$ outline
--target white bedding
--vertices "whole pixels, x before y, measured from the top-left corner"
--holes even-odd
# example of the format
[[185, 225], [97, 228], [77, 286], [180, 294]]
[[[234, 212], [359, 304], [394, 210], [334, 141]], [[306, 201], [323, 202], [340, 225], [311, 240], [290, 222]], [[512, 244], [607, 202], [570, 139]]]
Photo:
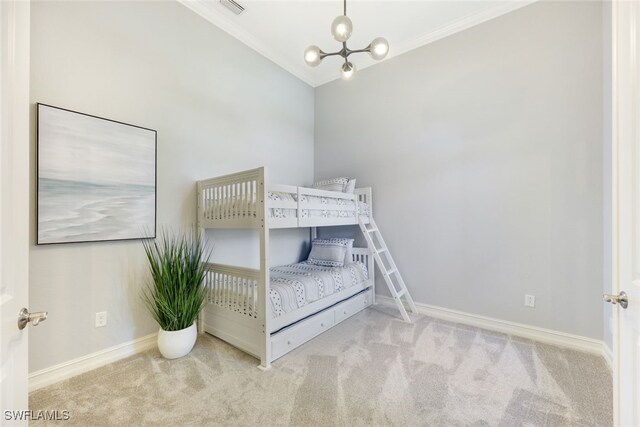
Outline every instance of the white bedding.
[[310, 264], [305, 261], [297, 264], [274, 267], [270, 269], [271, 278], [270, 283], [270, 298], [273, 318], [292, 312], [302, 307], [351, 287], [357, 286], [368, 279], [368, 272], [366, 266], [359, 262], [348, 264], [343, 267], [328, 267]]
[[[301, 214], [302, 218], [318, 217], [323, 218], [344, 218], [355, 217], [355, 201], [341, 198], [320, 197], [301, 195], [300, 201], [303, 207]], [[269, 208], [269, 216], [272, 218], [296, 218], [296, 209]], [[271, 200], [278, 201], [297, 201], [297, 195], [291, 193], [269, 192], [267, 197]], [[361, 201], [358, 205], [358, 215], [369, 216], [369, 206]], [[304, 209], [304, 203], [326, 205], [327, 209]]]
[[[341, 198], [321, 197], [301, 195], [301, 204], [307, 203], [317, 205], [326, 205], [327, 209], [304, 209], [304, 204], [300, 214], [302, 218], [351, 218], [355, 217], [355, 201]], [[297, 213], [297, 209], [281, 208], [268, 208], [268, 214], [270, 218], [296, 218]], [[256, 210], [248, 210], [244, 205], [249, 202], [246, 198], [229, 197], [228, 199], [231, 203], [234, 211], [236, 203], [241, 203], [240, 212], [243, 215], [257, 217]], [[297, 194], [292, 193], [274, 192], [268, 192], [267, 196], [270, 200], [277, 201], [284, 201], [297, 202]], [[359, 202], [357, 211], [359, 216], [369, 216], [370, 210], [369, 205], [363, 202]], [[255, 193], [252, 197], [251, 202], [255, 204]]]

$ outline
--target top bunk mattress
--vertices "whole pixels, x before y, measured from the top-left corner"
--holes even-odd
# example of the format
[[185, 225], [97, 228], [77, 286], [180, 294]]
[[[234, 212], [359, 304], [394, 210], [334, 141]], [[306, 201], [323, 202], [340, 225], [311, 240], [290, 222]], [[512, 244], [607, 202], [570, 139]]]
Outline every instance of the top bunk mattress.
[[[303, 195], [300, 196], [301, 210], [301, 218], [347, 218], [356, 216], [356, 201], [342, 198], [322, 197]], [[270, 218], [295, 218], [297, 214], [297, 209], [277, 208], [269, 208], [268, 214]], [[275, 192], [268, 192], [267, 196], [269, 200], [276, 201], [293, 202], [297, 202], [297, 194], [293, 193]], [[369, 207], [367, 203], [359, 202], [357, 205], [357, 214], [360, 216], [369, 216]], [[304, 209], [305, 204], [315, 207], [312, 209]], [[316, 207], [322, 206], [321, 209]]]
[[[301, 218], [347, 218], [356, 216], [356, 201], [339, 197], [303, 195], [300, 196]], [[247, 196], [229, 196], [219, 199], [219, 203], [204, 203], [204, 212], [207, 217], [220, 219], [226, 215], [223, 211], [226, 209], [246, 217], [257, 218], [257, 196], [255, 192]], [[267, 214], [269, 218], [297, 218], [297, 208], [282, 208], [277, 206], [269, 208]], [[268, 199], [274, 202], [297, 203], [297, 193], [277, 192], [271, 191], [266, 194]], [[369, 216], [371, 210], [366, 202], [357, 202], [357, 215], [362, 216]], [[335, 192], [341, 195], [345, 193]]]

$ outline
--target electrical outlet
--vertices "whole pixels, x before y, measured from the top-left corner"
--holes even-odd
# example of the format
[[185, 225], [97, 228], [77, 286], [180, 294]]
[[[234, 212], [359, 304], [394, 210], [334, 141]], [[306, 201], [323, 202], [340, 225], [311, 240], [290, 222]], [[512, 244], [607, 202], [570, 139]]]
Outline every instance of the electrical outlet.
[[524, 305], [528, 307], [535, 307], [535, 296], [531, 295], [525, 295], [525, 300]]
[[105, 311], [101, 312], [97, 312], [95, 315], [95, 326], [96, 328], [103, 327], [107, 325], [107, 313], [108, 312]]

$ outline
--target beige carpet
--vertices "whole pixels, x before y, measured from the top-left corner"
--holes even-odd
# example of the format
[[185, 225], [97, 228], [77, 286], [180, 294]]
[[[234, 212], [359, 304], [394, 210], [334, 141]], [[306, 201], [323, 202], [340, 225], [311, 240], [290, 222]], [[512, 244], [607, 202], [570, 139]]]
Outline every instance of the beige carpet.
[[242, 426], [359, 426], [382, 425], [437, 426], [611, 426], [612, 377], [602, 358], [510, 336], [421, 316], [412, 324], [403, 323], [392, 310], [376, 307], [364, 311], [275, 362], [269, 372], [258, 371], [255, 359], [208, 335], [201, 337], [190, 355], [174, 361], [164, 360], [155, 349], [37, 391], [30, 395], [31, 410], [70, 410], [71, 420], [50, 424], [69, 426], [205, 426], [209, 425]]

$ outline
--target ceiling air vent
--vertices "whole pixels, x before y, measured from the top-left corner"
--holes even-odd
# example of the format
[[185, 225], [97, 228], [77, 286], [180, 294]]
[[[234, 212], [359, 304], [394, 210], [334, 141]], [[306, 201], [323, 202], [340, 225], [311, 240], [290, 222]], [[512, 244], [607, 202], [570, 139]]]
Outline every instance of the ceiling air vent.
[[221, 4], [231, 11], [237, 15], [239, 15], [244, 11], [244, 7], [240, 5], [240, 4], [233, 0], [219, 0]]

